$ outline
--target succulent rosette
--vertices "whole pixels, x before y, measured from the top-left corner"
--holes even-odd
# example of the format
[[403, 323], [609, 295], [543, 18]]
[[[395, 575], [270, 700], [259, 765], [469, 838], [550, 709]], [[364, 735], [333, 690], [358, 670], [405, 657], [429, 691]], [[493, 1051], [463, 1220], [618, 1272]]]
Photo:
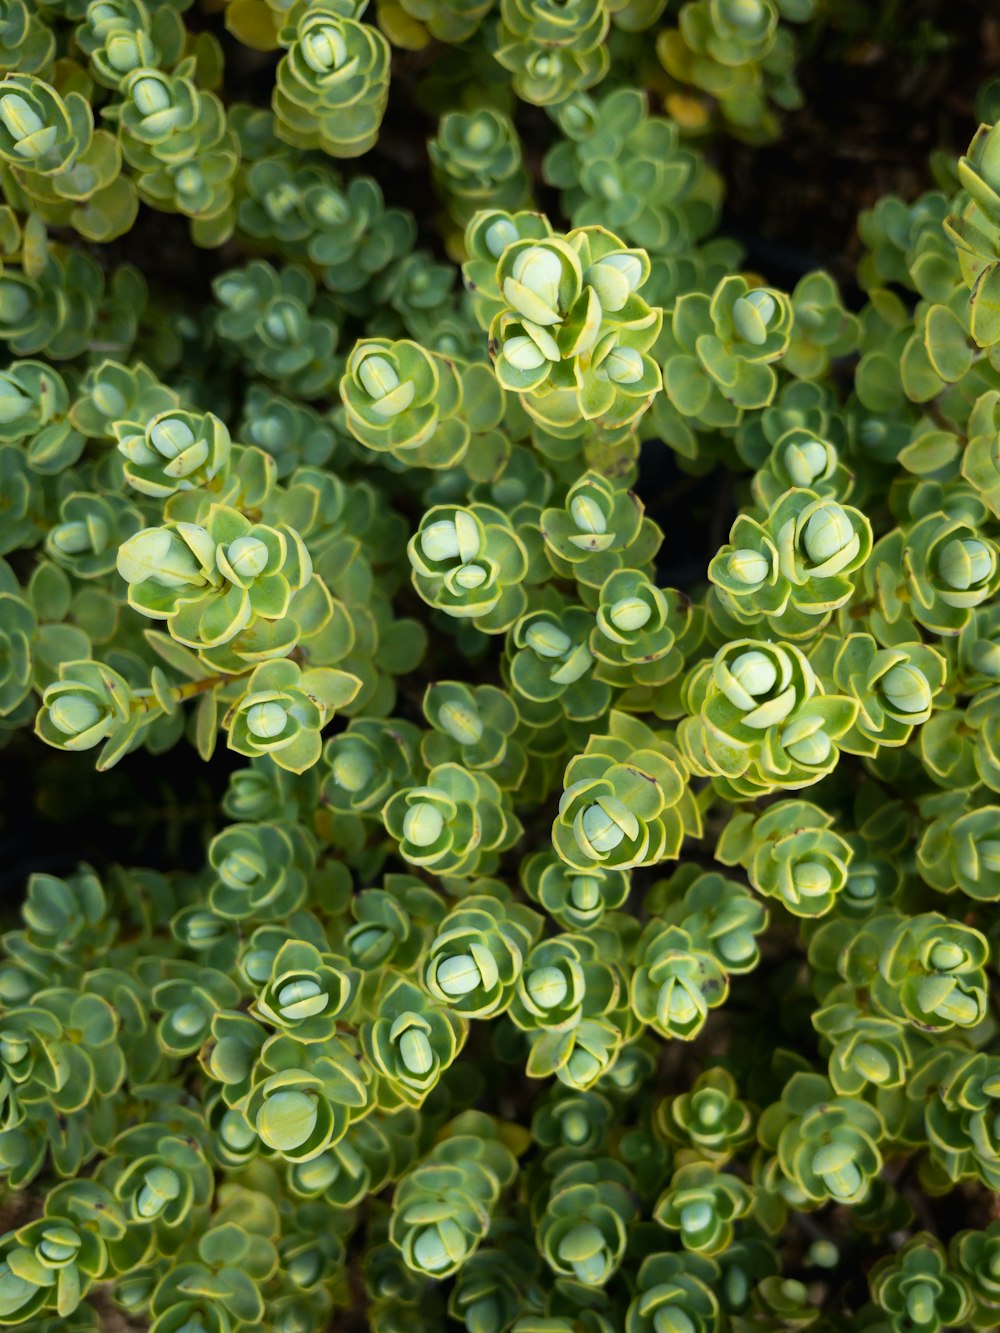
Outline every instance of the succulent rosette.
[[475, 894], [464, 899], [459, 906], [442, 919], [427, 951], [422, 976], [423, 985], [431, 997], [465, 1017], [487, 1017], [503, 1011], [509, 1005], [527, 953], [538, 933], [540, 924], [536, 914], [529, 909], [483, 894]]
[[553, 707], [573, 721], [588, 721], [599, 718], [606, 710], [612, 698], [608, 685], [594, 677], [595, 660], [589, 646], [594, 616], [583, 607], [553, 605], [553, 609], [533, 611], [519, 619], [510, 634], [509, 678], [524, 720], [530, 725], [545, 725], [553, 716]]
[[744, 514], [735, 521], [729, 544], [721, 548], [710, 564], [709, 575], [726, 610], [738, 620], [749, 625], [762, 620], [791, 637], [808, 637], [828, 622], [833, 612], [850, 600], [855, 588], [851, 576], [864, 565], [873, 547], [869, 520], [859, 510], [822, 497], [812, 490], [795, 488], [778, 497], [763, 524]]
[[805, 787], [825, 776], [836, 764], [839, 753], [836, 742], [856, 720], [858, 703], [844, 696], [822, 694], [820, 683], [803, 652], [793, 644], [745, 639], [725, 645], [710, 663], [701, 664], [688, 678], [685, 691], [693, 714], [678, 726], [678, 742], [693, 772], [730, 782], [736, 791]]
[[119, 548], [117, 569], [128, 585], [129, 604], [146, 617], [165, 620], [172, 636], [190, 647], [210, 649], [228, 643], [258, 618], [278, 622], [287, 615], [293, 593], [305, 586], [312, 574], [312, 562], [304, 543], [294, 529], [256, 524], [233, 508], [213, 504], [204, 526], [181, 521], [140, 531]]
[[587, 587], [599, 587], [610, 574], [628, 562], [640, 567], [649, 559], [658, 539], [658, 529], [644, 516], [641, 501], [630, 490], [596, 472], [587, 471], [569, 488], [562, 506], [543, 509], [540, 526], [549, 558], [558, 573], [569, 573]]
[[647, 304], [637, 293], [650, 273], [649, 259], [643, 250], [631, 250], [605, 229], [592, 226], [560, 236], [512, 241], [500, 255], [495, 281], [505, 304], [490, 325], [490, 345], [498, 380], [505, 389], [522, 397], [526, 409], [543, 428], [558, 435], [577, 431], [581, 422], [594, 422], [610, 430], [629, 426], [648, 408], [662, 384], [659, 368], [648, 353], [659, 331], [663, 312]]
[[336, 157], [354, 158], [368, 151], [376, 141], [388, 97], [390, 45], [378, 29], [358, 21], [366, 4], [352, 5], [299, 3], [289, 7], [288, 21], [279, 36], [288, 51], [278, 66], [273, 102], [279, 136], [300, 148], [319, 148]]
[[661, 686], [676, 678], [683, 669], [686, 646], [696, 638], [698, 626], [693, 624], [690, 599], [675, 589], [660, 589], [637, 570], [623, 569], [609, 576], [600, 588], [600, 601], [596, 613], [596, 627], [590, 638], [590, 649], [599, 660], [598, 675], [617, 685]]
[[571, 760], [565, 772], [564, 789], [552, 835], [556, 853], [573, 869], [585, 872], [594, 867], [620, 871], [677, 857], [686, 832], [696, 836], [700, 828], [700, 817], [687, 786], [687, 770], [676, 749], [642, 724], [612, 712], [610, 736], [592, 736], [584, 753]]
[[224, 720], [229, 736], [230, 747], [248, 756], [269, 755], [281, 767], [293, 772], [301, 772], [318, 762], [322, 751], [321, 731], [336, 710], [345, 706], [357, 695], [361, 682], [355, 675], [331, 668], [319, 667], [304, 671], [287, 658], [263, 663], [253, 671], [243, 694], [232, 705]]
[[340, 386], [349, 431], [365, 446], [378, 452], [387, 451], [402, 462], [415, 461], [425, 466], [448, 467], [459, 461], [469, 442], [469, 428], [459, 414], [462, 403], [462, 383], [452, 363], [409, 340], [367, 339], [354, 344]]
[[664, 1038], [693, 1039], [704, 1025], [709, 1010], [723, 1003], [728, 993], [728, 977], [713, 955], [695, 947], [686, 931], [677, 927], [651, 922], [639, 943], [635, 970], [632, 977], [631, 1004], [639, 1020], [650, 1025]]
[[513, 815], [508, 798], [486, 772], [471, 772], [457, 764], [444, 762], [430, 771], [425, 785], [409, 787], [395, 793], [386, 804], [382, 813], [386, 829], [398, 842], [401, 855], [410, 863], [447, 875], [466, 876], [482, 873], [495, 861], [497, 853], [512, 845], [520, 834], [520, 824]]
[[522, 613], [527, 599], [522, 584], [528, 569], [527, 552], [508, 519], [494, 507], [478, 504], [465, 508], [443, 505], [434, 507], [425, 514], [407, 549], [413, 571], [414, 586], [429, 604], [456, 618], [474, 620], [478, 627], [492, 633], [504, 632]]
[[228, 467], [231, 450], [230, 435], [223, 422], [211, 413], [198, 414], [176, 410], [158, 413], [146, 422], [118, 419], [113, 427], [119, 451], [125, 459], [125, 477], [140, 494], [163, 499], [179, 490], [188, 490], [207, 486]]
[[538, 1227], [538, 1247], [558, 1275], [571, 1278], [585, 1287], [602, 1287], [616, 1270], [625, 1254], [629, 1225], [636, 1213], [630, 1176], [618, 1162], [599, 1161], [566, 1166], [553, 1181], [548, 1201]]
[[858, 701], [859, 711], [854, 725], [839, 741], [840, 747], [849, 752], [873, 757], [881, 746], [899, 747], [907, 743], [915, 727], [929, 721], [935, 700], [945, 686], [948, 670], [946, 660], [938, 650], [921, 643], [903, 643], [881, 650], [872, 635], [857, 633], [840, 640], [824, 639], [810, 656], [825, 677], [831, 678], [839, 690]]
[[866, 574], [866, 588], [877, 598], [879, 610], [887, 628], [876, 636], [892, 643], [901, 636], [893, 631], [898, 622], [904, 628], [909, 617], [932, 633], [948, 637], [958, 634], [969, 622], [972, 611], [994, 596], [1000, 583], [1000, 557], [996, 543], [963, 517], [934, 512], [921, 517], [911, 527], [894, 529], [877, 543]]
[[521, 872], [526, 892], [567, 930], [582, 929], [597, 923], [606, 912], [616, 910], [626, 901], [630, 886], [630, 878], [627, 872], [597, 867], [581, 872], [568, 867], [555, 853], [538, 852], [525, 859]]
[[378, 1088], [379, 1101], [391, 1108], [398, 1104], [419, 1106], [438, 1083], [442, 1073], [453, 1062], [465, 1041], [467, 1030], [466, 1022], [447, 1007], [434, 1003], [422, 990], [401, 974], [388, 971], [369, 1020], [362, 1024], [360, 1032], [362, 1047], [386, 1086]]
[[268, 1025], [288, 1032], [301, 1042], [319, 1041], [335, 1034], [338, 1020], [348, 1015], [359, 991], [361, 975], [343, 960], [322, 952], [306, 941], [288, 940], [275, 957], [268, 980], [255, 1002], [255, 1013]]

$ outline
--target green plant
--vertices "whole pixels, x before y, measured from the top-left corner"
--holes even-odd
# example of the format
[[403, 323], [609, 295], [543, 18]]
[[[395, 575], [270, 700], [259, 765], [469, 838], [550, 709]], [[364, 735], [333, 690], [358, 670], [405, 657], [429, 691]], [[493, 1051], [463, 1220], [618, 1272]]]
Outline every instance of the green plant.
[[[1000, 1324], [1000, 1056], [997, 1051], [1000, 861], [1000, 103], [994, 80], [975, 100], [982, 125], [958, 160], [941, 149], [967, 106], [978, 41], [959, 5], [935, 18], [837, 0], [430, 0], [0, 0], [0, 883], [0, 1326], [61, 1333], [123, 1327], [170, 1333], [751, 1333], [755, 1330], [991, 1330]], [[864, 197], [855, 254], [804, 226], [774, 182], [802, 173], [811, 208], [844, 179], [828, 171], [826, 97], [798, 117], [803, 89], [826, 77], [872, 140], [838, 146]], [[880, 180], [914, 181], [932, 127], [934, 190], [875, 198]]]

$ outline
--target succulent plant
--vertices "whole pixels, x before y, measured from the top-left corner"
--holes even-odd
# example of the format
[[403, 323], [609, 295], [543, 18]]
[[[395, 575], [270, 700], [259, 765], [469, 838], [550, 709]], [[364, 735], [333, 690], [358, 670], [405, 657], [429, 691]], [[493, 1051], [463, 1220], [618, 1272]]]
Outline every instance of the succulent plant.
[[[965, 6], [867, 6], [832, 0], [428, 0], [0, 0], [0, 835], [6, 903], [0, 952], [0, 1325], [47, 1333], [314, 1333], [361, 1324], [389, 1333], [751, 1333], [752, 1329], [994, 1330], [1000, 1323], [1000, 1058], [995, 1045], [1000, 874], [1000, 83], [958, 87], [950, 69], [984, 40]], [[934, 187], [912, 199], [874, 193], [887, 163], [865, 148], [866, 198], [846, 265], [824, 197], [861, 158], [849, 133], [828, 171], [829, 97], [796, 116], [820, 72], [873, 127], [897, 126], [892, 172], [916, 181], [926, 143]], [[958, 116], [974, 101], [980, 126], [957, 161], [928, 105]]]

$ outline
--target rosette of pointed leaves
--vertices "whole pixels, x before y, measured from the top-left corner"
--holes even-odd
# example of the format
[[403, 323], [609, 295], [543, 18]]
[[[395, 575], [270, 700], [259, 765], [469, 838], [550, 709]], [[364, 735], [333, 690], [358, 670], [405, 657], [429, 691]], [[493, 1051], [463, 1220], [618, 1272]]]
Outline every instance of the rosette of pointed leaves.
[[948, 665], [939, 651], [920, 643], [903, 643], [881, 650], [870, 634], [850, 634], [845, 639], [824, 638], [810, 656], [813, 664], [824, 679], [830, 679], [838, 690], [858, 701], [859, 711], [854, 725], [838, 742], [845, 751], [872, 757], [883, 746], [901, 747], [909, 740], [914, 728], [930, 719], [934, 700], [944, 687]]
[[612, 1123], [613, 1109], [609, 1100], [597, 1092], [568, 1092], [560, 1088], [550, 1093], [535, 1112], [531, 1126], [533, 1137], [544, 1149], [551, 1150], [546, 1162], [561, 1162], [571, 1158], [575, 1160], [593, 1156], [604, 1148]]
[[171, 410], [156, 415], [144, 423], [126, 419], [114, 421], [113, 429], [119, 452], [125, 459], [124, 472], [129, 483], [142, 494], [157, 498], [165, 498], [179, 491], [206, 487], [227, 469], [231, 450], [230, 435], [223, 422], [211, 413], [199, 414], [177, 410]]
[[574, 93], [591, 87], [603, 78], [609, 66], [609, 54], [604, 43], [609, 27], [609, 14], [603, 0], [572, 0], [568, 5], [552, 0], [530, 3], [526, 0], [501, 0], [501, 13], [495, 57], [501, 65], [512, 73], [514, 90], [520, 99], [541, 106], [554, 106]]
[[827, 623], [833, 612], [851, 599], [855, 584], [851, 576], [862, 567], [873, 549], [870, 522], [859, 510], [819, 496], [815, 491], [796, 488], [786, 492], [775, 502], [763, 524], [744, 514], [734, 523], [729, 543], [720, 549], [708, 568], [723, 609], [741, 623], [754, 624], [763, 620], [770, 630], [794, 637], [808, 637]]
[[335, 1034], [338, 1020], [348, 1016], [359, 993], [361, 974], [343, 959], [331, 954], [325, 954], [306, 941], [289, 939], [274, 957], [270, 976], [254, 1003], [253, 1013], [269, 1026], [288, 1032], [301, 1042], [319, 1041]]
[[748, 815], [738, 814], [724, 830], [716, 850], [717, 858], [727, 865], [741, 864], [746, 868], [752, 885], [757, 891], [782, 903], [793, 915], [809, 918], [821, 916], [831, 910], [848, 880], [849, 868], [854, 854], [852, 846], [832, 828], [835, 817], [813, 804], [804, 801], [786, 800], [775, 803], [756, 819]]
[[426, 603], [456, 618], [473, 620], [477, 627], [488, 633], [505, 632], [523, 612], [527, 601], [522, 583], [528, 571], [528, 553], [509, 520], [500, 510], [481, 503], [469, 506], [437, 505], [426, 512], [407, 547], [414, 585]]
[[972, 1303], [970, 1293], [963, 1277], [949, 1269], [947, 1257], [939, 1240], [926, 1232], [913, 1237], [897, 1254], [885, 1256], [874, 1265], [868, 1275], [869, 1290], [876, 1305], [888, 1318], [886, 1326], [895, 1333], [907, 1330], [935, 1333], [939, 1330], [963, 1325], [970, 1312]]
[[264, 1318], [264, 1306], [259, 1287], [276, 1274], [279, 1258], [275, 1242], [279, 1228], [276, 1205], [267, 1195], [237, 1186], [227, 1188], [223, 1203], [214, 1211], [211, 1224], [187, 1252], [188, 1261], [174, 1265], [160, 1276], [154, 1273], [155, 1285], [150, 1296], [148, 1281], [139, 1289], [139, 1299], [147, 1298], [153, 1323], [164, 1329], [199, 1323], [212, 1331]]
[[679, 1233], [680, 1242], [686, 1250], [711, 1257], [724, 1251], [732, 1241], [735, 1221], [747, 1214], [752, 1202], [751, 1191], [743, 1181], [709, 1163], [696, 1162], [681, 1167], [674, 1172], [669, 1185], [657, 1202], [654, 1213], [655, 1220], [668, 1229]]
[[522, 152], [516, 129], [509, 117], [498, 111], [487, 107], [472, 111], [450, 111], [440, 119], [436, 136], [427, 143], [432, 172], [438, 192], [454, 222], [463, 230], [477, 211], [484, 207], [516, 211], [529, 203], [530, 185], [522, 161]]
[[550, 609], [532, 611], [517, 622], [509, 636], [507, 671], [522, 719], [530, 726], [544, 726], [562, 714], [572, 721], [593, 721], [605, 713], [611, 700], [611, 688], [594, 677], [595, 660], [589, 645], [594, 623], [593, 614], [581, 606], [567, 606], [552, 598]]
[[633, 1177], [621, 1163], [605, 1158], [595, 1160], [567, 1165], [553, 1179], [546, 1204], [537, 1224], [537, 1243], [539, 1251], [558, 1276], [574, 1279], [586, 1287], [603, 1287], [620, 1266], [626, 1248], [629, 1224], [636, 1218]]
[[941, 802], [941, 812], [926, 828], [917, 849], [917, 865], [922, 878], [939, 891], [950, 892], [957, 888], [978, 902], [1000, 901], [1000, 807], [992, 805], [966, 811], [955, 817], [954, 793], [948, 793], [932, 800]]
[[425, 735], [421, 747], [422, 756], [429, 767], [445, 762], [457, 762], [470, 769], [493, 769], [523, 771], [523, 763], [517, 760], [524, 753], [512, 739], [520, 721], [516, 706], [507, 693], [491, 685], [469, 686], [459, 681], [441, 681], [429, 686], [423, 700], [423, 712], [433, 730]]
[[451, 1136], [441, 1140], [417, 1166], [405, 1175], [395, 1189], [389, 1236], [402, 1254], [409, 1269], [437, 1280], [453, 1275], [476, 1250], [489, 1230], [492, 1213], [502, 1192], [517, 1175], [517, 1160], [497, 1135], [497, 1128], [490, 1118], [475, 1112], [453, 1123]]
[[165, 964], [163, 970], [166, 978], [155, 985], [151, 992], [152, 1008], [161, 1014], [156, 1026], [156, 1038], [163, 1051], [170, 1057], [177, 1058], [192, 1055], [206, 1041], [221, 1010], [234, 1007], [239, 1001], [240, 992], [234, 981], [226, 974], [211, 966], [203, 967], [176, 957]]
[[150, 700], [138, 698], [123, 677], [102, 663], [91, 661], [61, 662], [57, 680], [46, 686], [35, 722], [35, 732], [42, 740], [56, 748], [73, 751], [85, 750], [104, 744], [96, 765], [100, 771], [111, 766], [133, 745], [144, 721], [155, 715], [149, 709]]
[[628, 1308], [625, 1324], [625, 1333], [660, 1333], [661, 1329], [682, 1328], [689, 1333], [713, 1333], [719, 1326], [720, 1310], [715, 1291], [722, 1278], [715, 1262], [702, 1254], [684, 1253], [654, 1253], [645, 1258], [638, 1271], [637, 1292]]
[[400, 973], [387, 970], [371, 1008], [371, 1015], [361, 1024], [360, 1037], [364, 1053], [384, 1082], [378, 1088], [378, 1101], [391, 1110], [400, 1104], [418, 1107], [437, 1084], [443, 1072], [451, 1065], [464, 1043], [467, 1032], [466, 1022], [450, 1009], [432, 1002], [418, 986]]
[[357, 718], [350, 721], [347, 730], [327, 741], [323, 754], [328, 770], [322, 789], [323, 799], [337, 812], [376, 816], [392, 794], [413, 783], [419, 762], [419, 731], [413, 725], [400, 720]]
[[122, 100], [110, 109], [119, 124], [119, 138], [124, 159], [137, 171], [137, 188], [142, 199], [163, 211], [178, 212], [192, 219], [192, 236], [196, 244], [216, 247], [229, 237], [234, 225], [233, 182], [240, 156], [238, 138], [228, 124], [225, 109], [217, 97], [196, 87], [197, 58], [189, 55], [170, 74], [144, 63], [126, 74], [118, 88]]
[[117, 420], [138, 420], [144, 422], [178, 405], [177, 395], [158, 381], [155, 375], [140, 361], [129, 367], [113, 360], [103, 360], [88, 370], [79, 384], [69, 414], [75, 428], [88, 437], [110, 441], [115, 440], [114, 425]]
[[421, 969], [422, 984], [432, 998], [467, 1018], [486, 1018], [501, 1012], [509, 1006], [527, 954], [541, 931], [541, 919], [531, 909], [485, 894], [475, 894], [462, 900], [439, 924], [436, 935], [428, 945]]
[[593, 471], [587, 471], [571, 486], [561, 507], [542, 510], [540, 525], [549, 559], [557, 573], [574, 578], [585, 586], [597, 588], [614, 572], [628, 563], [634, 568], [641, 568], [651, 561], [662, 538], [660, 531], [644, 514], [641, 500], [620, 484]]
[[469, 444], [470, 428], [463, 411], [463, 383], [455, 364], [409, 340], [393, 342], [388, 339], [366, 339], [357, 343], [351, 352], [339, 390], [346, 409], [346, 423], [353, 436], [365, 446], [378, 452], [387, 451], [400, 462], [421, 466], [452, 467], [461, 460]]
[[637, 865], [649, 865], [677, 856], [685, 834], [700, 835], [700, 815], [687, 786], [687, 771], [675, 747], [638, 721], [613, 711], [609, 718], [610, 735], [590, 737], [584, 752], [571, 760], [564, 775], [564, 789], [552, 834], [555, 851], [570, 868], [586, 873], [595, 867], [621, 871]]
[[335, 311], [328, 299], [317, 295], [314, 278], [305, 268], [289, 264], [277, 270], [263, 261], [253, 261], [242, 269], [226, 272], [213, 281], [213, 291], [218, 308], [214, 324], [219, 337], [235, 346], [254, 372], [276, 382], [286, 391], [298, 397], [312, 398], [322, 395], [336, 383], [341, 363], [334, 358], [338, 337], [338, 325], [327, 316]]
[[576, 226], [604, 224], [631, 243], [656, 252], [677, 251], [708, 230], [717, 214], [719, 184], [696, 154], [680, 147], [675, 121], [649, 115], [646, 95], [635, 87], [621, 87], [596, 102], [582, 96], [560, 106], [559, 124], [567, 137], [549, 151], [542, 164], [546, 181], [562, 190], [563, 209]]
[[70, 1319], [93, 1284], [105, 1278], [110, 1268], [109, 1243], [121, 1241], [127, 1228], [120, 1207], [108, 1190], [92, 1181], [67, 1181], [50, 1191], [45, 1202], [45, 1215], [0, 1238], [0, 1272], [4, 1273], [0, 1311], [5, 1323], [34, 1323], [41, 1328], [43, 1311], [53, 1311], [61, 1323]]
[[138, 510], [121, 497], [79, 492], [72, 492], [59, 505], [59, 520], [46, 533], [45, 550], [55, 562], [78, 578], [90, 580], [103, 577], [114, 569], [119, 545], [143, 528], [143, 520]]
[[615, 910], [623, 905], [629, 893], [630, 878], [627, 872], [595, 866], [584, 872], [573, 870], [552, 852], [541, 851], [526, 857], [521, 866], [521, 875], [526, 893], [567, 930], [582, 930], [597, 923], [606, 912]]
[[831, 1200], [850, 1205], [864, 1202], [883, 1163], [878, 1146], [886, 1131], [879, 1112], [866, 1102], [854, 1098], [833, 1096], [831, 1086], [825, 1078], [811, 1073], [795, 1073], [785, 1086], [780, 1100], [765, 1110], [759, 1123], [759, 1138], [767, 1149], [776, 1153], [781, 1172], [801, 1193], [803, 1200], [817, 1205]]
[[590, 637], [590, 649], [599, 662], [597, 673], [600, 678], [620, 687], [634, 684], [654, 688], [665, 685], [677, 677], [683, 669], [686, 648], [699, 632], [699, 626], [693, 622], [690, 599], [675, 589], [660, 589], [638, 570], [622, 569], [610, 575], [601, 586], [599, 604], [596, 611], [596, 626]]
[[306, 1045], [281, 1032], [264, 1044], [252, 1073], [250, 1091], [240, 1107], [247, 1122], [264, 1145], [289, 1163], [309, 1162], [343, 1138], [352, 1122], [368, 1110], [370, 1071], [363, 1068], [358, 1047], [353, 1038], [333, 1036]]
[[472, 218], [465, 230], [464, 244], [468, 257], [462, 264], [462, 275], [477, 320], [483, 330], [488, 330], [493, 318], [508, 305], [499, 286], [498, 262], [507, 246], [521, 240], [549, 238], [552, 234], [551, 224], [544, 215], [530, 211], [512, 213], [499, 209], [484, 209]]
[[723, 1004], [728, 994], [728, 977], [714, 955], [694, 946], [687, 932], [676, 926], [668, 926], [657, 920], [648, 923], [637, 945], [630, 997], [632, 1009], [641, 1022], [648, 1024], [664, 1039], [692, 1040], [704, 1026], [709, 1010]]
[[294, 773], [304, 772], [319, 760], [322, 750], [321, 731], [337, 710], [346, 706], [356, 697], [361, 685], [359, 678], [347, 672], [327, 667], [316, 667], [304, 671], [289, 658], [261, 663], [250, 676], [244, 693], [234, 702], [223, 720], [230, 748], [248, 756], [269, 755], [279, 767]]
[[781, 358], [789, 344], [792, 324], [791, 302], [785, 294], [773, 289], [751, 286], [741, 275], [723, 278], [710, 296], [703, 292], [691, 292], [678, 297], [661, 346], [666, 348], [663, 363], [664, 387], [670, 403], [682, 416], [694, 418], [705, 426], [736, 426], [743, 410], [767, 407], [774, 397], [778, 381], [772, 364]]
[[188, 162], [196, 155], [201, 141], [203, 116], [212, 103], [225, 120], [221, 106], [211, 95], [201, 93], [190, 76], [194, 71], [192, 62], [185, 62], [177, 71], [170, 73], [148, 66], [135, 67], [121, 80], [118, 91], [122, 99], [115, 111], [123, 150], [128, 160], [141, 170], [155, 170], [159, 164]]
[[407, 861], [440, 874], [465, 877], [489, 872], [499, 853], [516, 843], [522, 829], [512, 810], [509, 797], [484, 771], [472, 772], [455, 763], [443, 763], [429, 771], [425, 785], [408, 787], [394, 793], [381, 812], [388, 833], [398, 842], [400, 853]]
[[878, 958], [878, 968], [884, 986], [877, 989], [877, 998], [890, 1012], [927, 1031], [945, 1031], [956, 1026], [971, 1027], [980, 1022], [986, 1013], [988, 988], [984, 967], [989, 955], [987, 940], [976, 930], [935, 913], [923, 913], [900, 920], [885, 940]]
[[782, 788], [800, 788], [817, 782], [834, 768], [840, 755], [836, 743], [855, 721], [858, 703], [844, 696], [822, 694], [822, 687], [806, 657], [794, 644], [746, 639], [724, 645], [712, 661], [696, 667], [684, 685], [689, 714], [678, 726], [678, 744], [692, 772], [722, 780], [726, 789], [747, 796]]
[[278, 39], [287, 51], [278, 66], [272, 102], [278, 137], [299, 148], [320, 149], [334, 157], [353, 158], [366, 153], [375, 143], [388, 98], [390, 46], [378, 28], [360, 22], [367, 0], [331, 0], [327, 3], [299, 3], [291, 7]]
[[660, 331], [663, 311], [648, 304], [638, 293], [650, 274], [650, 260], [644, 250], [631, 249], [603, 227], [587, 227], [563, 235], [512, 241], [501, 253], [494, 278], [504, 304], [490, 324], [490, 352], [500, 385], [517, 395], [532, 418], [549, 433], [576, 437], [583, 422], [614, 431], [631, 425], [646, 411], [662, 384], [658, 366], [648, 354]]
[[288, 258], [298, 258], [304, 245], [311, 261], [320, 267], [325, 286], [341, 295], [358, 292], [368, 281], [411, 248], [416, 230], [411, 214], [399, 209], [386, 209], [381, 189], [373, 178], [361, 175], [344, 184], [334, 172], [315, 165], [299, 166], [281, 156], [269, 156], [251, 164], [241, 180], [245, 193], [238, 203], [238, 229], [257, 239], [274, 241]]
[[213, 911], [226, 918], [235, 920], [286, 916], [300, 905], [306, 891], [306, 876], [315, 864], [315, 849], [310, 835], [298, 824], [230, 824], [209, 843], [209, 863], [218, 879], [209, 892], [209, 903]]
[[335, 455], [340, 456], [345, 444], [330, 422], [309, 406], [294, 402], [276, 394], [260, 383], [251, 386], [244, 401], [243, 418], [239, 429], [250, 444], [267, 453], [274, 460], [278, 479], [286, 478], [301, 466], [322, 467]]
[[940, 512], [923, 515], [911, 527], [894, 529], [877, 543], [865, 572], [866, 590], [876, 600], [878, 620], [873, 617], [872, 627], [883, 642], [908, 641], [913, 639], [910, 618], [936, 635], [951, 636], [959, 633], [969, 622], [971, 611], [993, 597], [1000, 586], [1000, 556], [995, 542], [960, 515], [951, 516]]
[[689, 1091], [663, 1099], [656, 1109], [656, 1127], [668, 1141], [693, 1148], [703, 1157], [720, 1164], [729, 1160], [737, 1150], [752, 1138], [754, 1120], [750, 1107], [739, 1099], [736, 1081], [725, 1069], [709, 1069], [699, 1075]]

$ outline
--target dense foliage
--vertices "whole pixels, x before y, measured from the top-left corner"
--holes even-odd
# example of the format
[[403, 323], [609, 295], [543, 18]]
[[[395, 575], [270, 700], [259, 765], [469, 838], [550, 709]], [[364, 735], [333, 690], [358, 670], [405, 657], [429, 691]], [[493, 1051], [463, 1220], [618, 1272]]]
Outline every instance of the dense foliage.
[[[712, 135], [764, 145], [799, 108], [795, 42], [818, 21], [812, 0], [379, 0], [219, 0], [0, 0], [0, 341], [0, 728], [9, 772], [51, 806], [87, 787], [91, 821], [144, 818], [117, 777], [151, 758], [192, 791], [206, 770], [227, 784], [196, 866], [97, 864], [31, 874], [9, 914], [0, 963], [0, 1323], [50, 1333], [128, 1327], [162, 1333], [437, 1333], [749, 1333], [753, 1330], [935, 1330], [1000, 1326], [1000, 154], [1000, 92], [987, 84], [965, 156], [936, 156], [937, 189], [862, 212], [855, 307], [821, 268], [782, 291], [718, 231], [724, 191]], [[717, 494], [715, 552], [685, 576], [686, 500], [643, 507], [665, 470]], [[433, 125], [419, 197], [394, 201], [390, 150], [411, 109]]]

